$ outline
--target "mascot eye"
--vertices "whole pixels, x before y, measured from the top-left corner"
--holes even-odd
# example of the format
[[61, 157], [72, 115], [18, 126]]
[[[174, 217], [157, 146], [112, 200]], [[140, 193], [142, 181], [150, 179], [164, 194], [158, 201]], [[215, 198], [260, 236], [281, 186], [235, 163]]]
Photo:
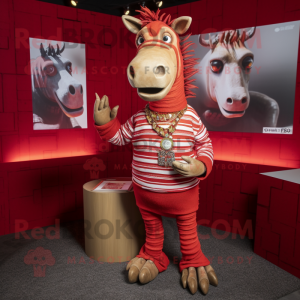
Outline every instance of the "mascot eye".
[[55, 75], [57, 70], [56, 69], [53, 65], [51, 65], [46, 67], [45, 68], [44, 70], [45, 72], [48, 76], [53, 76]]
[[223, 67], [223, 62], [219, 60], [214, 60], [210, 62], [211, 66], [211, 70], [215, 73], [220, 73], [222, 71]]
[[163, 41], [167, 43], [170, 43], [171, 41], [171, 37], [169, 35], [165, 35], [163, 38]]
[[72, 73], [72, 66], [73, 65], [69, 64], [66, 66], [66, 70], [70, 73]]
[[243, 67], [246, 71], [248, 71], [252, 68], [254, 60], [253, 61], [253, 57], [249, 56], [247, 57], [245, 57], [242, 63]]
[[143, 43], [145, 41], [143, 37], [141, 35], [137, 40], [137, 45], [139, 45]]

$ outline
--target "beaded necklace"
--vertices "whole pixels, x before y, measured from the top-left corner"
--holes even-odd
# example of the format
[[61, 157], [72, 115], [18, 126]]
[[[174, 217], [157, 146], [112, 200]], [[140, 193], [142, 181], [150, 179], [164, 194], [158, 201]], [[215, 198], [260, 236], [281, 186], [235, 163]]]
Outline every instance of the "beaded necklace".
[[[158, 155], [158, 165], [167, 167], [168, 166], [172, 167], [172, 162], [175, 161], [175, 154], [172, 150], [173, 146], [172, 134], [175, 132], [177, 124], [187, 109], [187, 107], [178, 112], [163, 114], [157, 113], [159, 112], [154, 112], [149, 109], [149, 104], [147, 104], [145, 109], [147, 121], [157, 133], [160, 136], [164, 138], [161, 141], [160, 146], [162, 150], [159, 150]], [[171, 120], [174, 119], [171, 124], [168, 128], [163, 128], [158, 125], [157, 121]]]

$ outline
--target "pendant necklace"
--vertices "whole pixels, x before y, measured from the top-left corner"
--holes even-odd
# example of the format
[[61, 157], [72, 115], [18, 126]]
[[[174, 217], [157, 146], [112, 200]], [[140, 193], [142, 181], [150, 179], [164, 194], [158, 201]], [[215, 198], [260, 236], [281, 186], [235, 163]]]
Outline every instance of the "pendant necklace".
[[[173, 150], [173, 145], [172, 134], [175, 132], [177, 124], [187, 109], [187, 106], [179, 112], [161, 114], [157, 112], [151, 111], [149, 108], [149, 104], [147, 104], [145, 109], [147, 121], [158, 134], [158, 135], [163, 137], [160, 144], [161, 149], [158, 153], [158, 165], [166, 167], [171, 167], [174, 160], [175, 162], [175, 154]], [[165, 129], [161, 127], [157, 124], [157, 121], [166, 121], [174, 119], [169, 127]]]

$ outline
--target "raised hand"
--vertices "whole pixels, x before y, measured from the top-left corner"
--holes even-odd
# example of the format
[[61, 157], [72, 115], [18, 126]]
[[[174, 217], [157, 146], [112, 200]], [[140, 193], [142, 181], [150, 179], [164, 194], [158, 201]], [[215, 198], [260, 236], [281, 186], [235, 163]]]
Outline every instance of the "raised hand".
[[182, 156], [181, 158], [187, 162], [187, 164], [185, 163], [181, 163], [177, 161], [173, 161], [173, 169], [179, 173], [180, 174], [186, 177], [194, 177], [202, 175], [206, 170], [206, 168], [204, 164], [200, 161], [196, 159], [192, 158], [188, 156]]
[[117, 114], [119, 106], [118, 105], [116, 106], [111, 110], [109, 103], [108, 97], [105, 95], [100, 99], [100, 98], [96, 92], [96, 99], [94, 105], [94, 121], [96, 125], [103, 125], [109, 122], [115, 118]]

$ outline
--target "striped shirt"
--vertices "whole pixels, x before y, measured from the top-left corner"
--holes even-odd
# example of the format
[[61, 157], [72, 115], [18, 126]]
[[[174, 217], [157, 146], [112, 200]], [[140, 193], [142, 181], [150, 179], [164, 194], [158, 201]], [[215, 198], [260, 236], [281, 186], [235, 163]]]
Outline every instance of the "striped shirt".
[[[131, 142], [133, 146], [132, 177], [134, 182], [141, 187], [148, 190], [159, 192], [179, 192], [187, 190], [194, 187], [199, 183], [199, 179], [205, 179], [209, 174], [212, 168], [213, 162], [213, 150], [211, 140], [206, 129], [196, 111], [188, 104], [188, 108], [178, 123], [175, 131], [172, 135], [173, 143], [173, 148], [172, 150], [175, 154], [176, 161], [186, 163], [180, 156], [189, 156], [203, 162], [206, 166], [206, 173], [204, 177], [185, 177], [178, 173], [171, 167], [158, 166], [158, 153], [160, 149], [160, 143], [163, 138], [156, 133], [146, 119], [145, 108], [139, 111], [129, 119], [121, 126], [117, 118], [104, 125], [100, 126], [94, 125], [103, 139], [108, 141], [115, 145], [121, 146]], [[157, 122], [158, 125], [164, 128], [168, 128], [171, 124], [171, 121]]]

